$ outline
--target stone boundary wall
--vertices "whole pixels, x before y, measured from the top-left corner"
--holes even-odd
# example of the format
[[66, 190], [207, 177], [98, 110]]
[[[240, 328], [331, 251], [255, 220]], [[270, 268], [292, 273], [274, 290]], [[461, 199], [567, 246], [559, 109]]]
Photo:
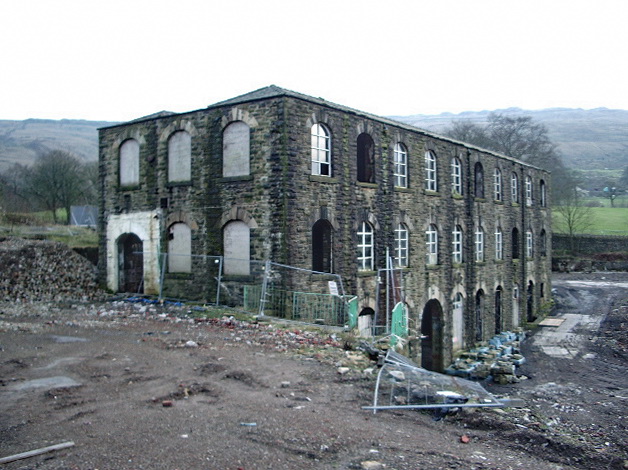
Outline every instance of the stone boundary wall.
[[[574, 237], [574, 248], [578, 253], [587, 254], [611, 253], [618, 252], [628, 252], [628, 236], [594, 235], [579, 235]], [[552, 234], [552, 247], [553, 251], [571, 251], [571, 241], [569, 236], [561, 234]]]

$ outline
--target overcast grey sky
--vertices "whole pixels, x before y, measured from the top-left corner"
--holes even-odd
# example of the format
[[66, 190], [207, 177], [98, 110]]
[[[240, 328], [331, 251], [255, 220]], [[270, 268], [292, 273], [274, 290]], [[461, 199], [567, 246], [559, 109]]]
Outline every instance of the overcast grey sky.
[[2, 71], [0, 75], [0, 119], [60, 118], [118, 121], [129, 120], [162, 110], [181, 112], [194, 110], [272, 84], [379, 115], [399, 115], [488, 110], [516, 107], [533, 110], [551, 107], [628, 109], [628, 0], [333, 0], [175, 0], [0, 0], [0, 35]]

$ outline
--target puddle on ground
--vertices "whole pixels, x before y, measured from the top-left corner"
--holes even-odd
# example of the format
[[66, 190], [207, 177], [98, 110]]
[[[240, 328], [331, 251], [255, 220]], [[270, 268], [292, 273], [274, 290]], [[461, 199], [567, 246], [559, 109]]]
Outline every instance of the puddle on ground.
[[48, 365], [37, 368], [37, 369], [41, 370], [45, 370], [54, 368], [62, 364], [70, 364], [78, 362], [81, 359], [74, 357], [66, 357], [64, 358], [60, 358], [53, 361], [49, 364]]
[[626, 282], [602, 281], [572, 280], [567, 280], [559, 282], [570, 286], [585, 287], [603, 287], [624, 288], [628, 288], [628, 283]]
[[50, 336], [55, 342], [60, 343], [66, 343], [81, 342], [85, 342], [89, 341], [85, 338], [69, 336], [52, 335]]
[[76, 387], [81, 385], [80, 383], [69, 377], [65, 376], [54, 376], [45, 378], [35, 379], [23, 382], [10, 386], [10, 389], [18, 391], [36, 388], [41, 388], [50, 389], [66, 387]]

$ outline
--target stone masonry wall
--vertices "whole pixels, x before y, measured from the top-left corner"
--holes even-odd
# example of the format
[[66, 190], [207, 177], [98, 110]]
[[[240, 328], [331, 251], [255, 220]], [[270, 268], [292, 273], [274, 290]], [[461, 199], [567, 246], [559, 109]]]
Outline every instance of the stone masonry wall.
[[[229, 220], [244, 220], [251, 229], [251, 259], [275, 261], [307, 269], [312, 269], [312, 226], [320, 219], [328, 220], [333, 228], [333, 270], [343, 277], [346, 292], [359, 296], [360, 308], [377, 310], [377, 272], [358, 272], [356, 256], [357, 230], [363, 220], [375, 226], [375, 268], [385, 268], [386, 247], [394, 251], [394, 228], [401, 222], [409, 228], [409, 265], [403, 273], [413, 336], [420, 337], [425, 306], [437, 304], [441, 310], [429, 310], [442, 337], [442, 361], [447, 364], [452, 358], [453, 299], [458, 292], [464, 296], [464, 345], [492, 337], [496, 329], [513, 329], [524, 321], [529, 306], [538, 310], [550, 291], [551, 225], [549, 210], [538, 203], [539, 180], [549, 182], [547, 173], [516, 161], [426, 133], [409, 126], [315, 100], [283, 95], [212, 107], [188, 113], [158, 116], [100, 130], [101, 212], [101, 266], [106, 258], [106, 225], [111, 215], [157, 210], [161, 234], [160, 247], [167, 247], [168, 225], [179, 220], [191, 226], [193, 255], [222, 255], [222, 229]], [[222, 129], [235, 119], [246, 122], [250, 128], [250, 176], [222, 178]], [[191, 273], [166, 274], [165, 295], [183, 298], [210, 297], [214, 274], [204, 260], [195, 258]], [[174, 184], [167, 181], [167, 137], [180, 128], [192, 135], [192, 181]], [[314, 123], [322, 123], [331, 131], [332, 153], [332, 176], [312, 176], [310, 129]], [[133, 187], [119, 187], [118, 148], [129, 137], [140, 142], [140, 183]], [[366, 132], [373, 138], [375, 149], [375, 183], [357, 182], [357, 136]], [[407, 147], [409, 184], [405, 189], [394, 187], [393, 146], [400, 141]], [[439, 227], [439, 264], [425, 265], [425, 231], [431, 223]], [[437, 155], [438, 191], [425, 191], [425, 152], [429, 149]], [[464, 188], [462, 197], [451, 194], [451, 158], [455, 155], [462, 161]], [[457, 225], [464, 228], [464, 263], [451, 263], [452, 229]], [[543, 229], [548, 234], [548, 248], [543, 251], [537, 245], [531, 257], [525, 257], [525, 232], [531, 230], [536, 244]], [[484, 198], [473, 197], [474, 164], [481, 162], [484, 172]], [[485, 259], [481, 263], [474, 260], [475, 226], [483, 227]], [[532, 176], [536, 193], [533, 206], [525, 205], [523, 189], [525, 176]], [[498, 225], [503, 232], [504, 260], [495, 261], [494, 234]], [[501, 168], [503, 201], [493, 200], [494, 168]], [[519, 174], [520, 203], [510, 201], [510, 174]], [[519, 233], [518, 260], [512, 257], [511, 234], [514, 227]], [[498, 287], [502, 293], [501, 315], [496, 326], [495, 297]], [[421, 356], [420, 345], [415, 340], [411, 351], [416, 358]], [[532, 282], [529, 302], [526, 292]], [[482, 308], [475, 307], [479, 295]], [[513, 318], [513, 312], [519, 312], [519, 320]], [[514, 300], [515, 286], [520, 295]]]

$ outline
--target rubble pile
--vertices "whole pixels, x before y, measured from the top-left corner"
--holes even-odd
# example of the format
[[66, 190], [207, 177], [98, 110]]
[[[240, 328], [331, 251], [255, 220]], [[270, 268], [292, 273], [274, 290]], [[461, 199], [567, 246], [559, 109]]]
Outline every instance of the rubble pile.
[[493, 381], [500, 384], [514, 383], [520, 380], [515, 371], [516, 367], [524, 363], [526, 359], [519, 352], [520, 343], [525, 338], [523, 333], [503, 332], [490, 339], [486, 345], [463, 353], [444, 371], [448, 374], [476, 380], [482, 380], [492, 377]]
[[73, 251], [64, 244], [52, 241], [9, 238], [0, 241], [0, 300], [14, 302], [80, 300], [84, 301], [102, 299], [104, 294], [98, 287], [96, 268], [87, 260]]

